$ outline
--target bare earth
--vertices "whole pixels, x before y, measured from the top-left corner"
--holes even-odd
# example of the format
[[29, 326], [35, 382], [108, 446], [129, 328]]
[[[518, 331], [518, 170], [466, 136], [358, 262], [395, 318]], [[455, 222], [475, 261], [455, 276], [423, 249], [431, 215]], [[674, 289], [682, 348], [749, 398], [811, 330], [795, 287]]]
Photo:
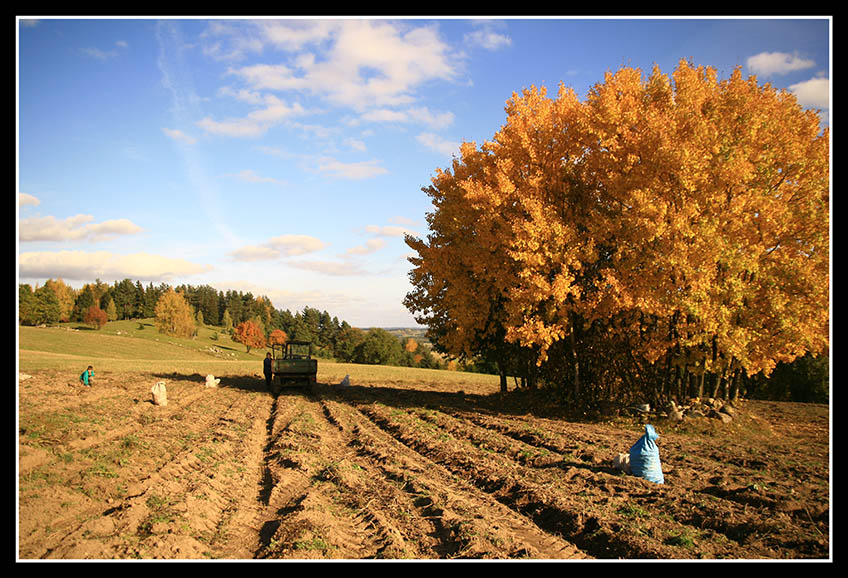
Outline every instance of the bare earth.
[[[18, 559], [391, 559], [510, 558], [580, 560], [627, 558], [668, 559], [826, 559], [830, 558], [829, 461], [829, 419], [828, 406], [746, 401], [730, 425], [703, 418], [681, 424], [655, 419], [666, 484], [657, 485], [612, 469], [611, 459], [637, 441], [643, 427], [636, 419], [576, 420], [528, 397], [433, 384], [354, 384], [349, 387], [321, 384], [313, 389], [288, 389], [275, 399], [258, 376], [222, 376], [218, 388], [205, 388], [205, 375], [101, 374], [92, 389], [82, 388], [68, 374], [41, 372], [19, 381]], [[167, 382], [168, 405], [154, 406], [149, 389], [159, 380]]]

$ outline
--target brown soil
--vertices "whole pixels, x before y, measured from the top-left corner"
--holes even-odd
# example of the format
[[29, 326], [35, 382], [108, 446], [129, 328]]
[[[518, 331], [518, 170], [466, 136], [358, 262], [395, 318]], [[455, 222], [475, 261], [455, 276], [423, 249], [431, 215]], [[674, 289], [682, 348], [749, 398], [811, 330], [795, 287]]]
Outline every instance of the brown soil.
[[[206, 388], [203, 375], [103, 374], [92, 389], [83, 388], [58, 372], [41, 372], [19, 382], [18, 559], [447, 559], [451, 558], [526, 559], [830, 559], [829, 415], [827, 406], [745, 401], [730, 424], [703, 418], [676, 424], [655, 418], [666, 484], [658, 485], [613, 469], [611, 459], [635, 443], [644, 427], [635, 419], [593, 420], [568, 418], [536, 396], [433, 385], [373, 384], [286, 389], [275, 399], [258, 376], [222, 376], [218, 388]], [[168, 405], [155, 406], [149, 389], [160, 379], [167, 383]]]

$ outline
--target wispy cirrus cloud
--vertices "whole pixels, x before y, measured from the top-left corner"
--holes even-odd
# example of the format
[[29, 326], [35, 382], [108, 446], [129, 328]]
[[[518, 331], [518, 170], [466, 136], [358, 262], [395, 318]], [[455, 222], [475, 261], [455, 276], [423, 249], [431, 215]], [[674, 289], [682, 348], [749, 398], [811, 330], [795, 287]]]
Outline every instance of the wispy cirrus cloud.
[[114, 47], [106, 50], [95, 47], [84, 47], [80, 49], [80, 52], [85, 55], [96, 60], [105, 61], [116, 58], [129, 48], [129, 44], [125, 41], [119, 40], [114, 43]]
[[226, 176], [235, 178], [244, 182], [257, 184], [262, 183], [280, 184], [282, 182], [272, 177], [263, 176], [250, 169], [246, 169], [234, 174], [228, 174]]

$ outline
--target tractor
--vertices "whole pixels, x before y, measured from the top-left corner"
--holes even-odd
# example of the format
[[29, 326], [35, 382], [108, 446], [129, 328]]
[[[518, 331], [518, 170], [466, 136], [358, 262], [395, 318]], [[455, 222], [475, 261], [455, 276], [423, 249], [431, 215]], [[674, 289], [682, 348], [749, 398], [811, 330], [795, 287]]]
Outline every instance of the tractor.
[[311, 358], [311, 343], [307, 341], [289, 341], [284, 345], [272, 344], [272, 370], [274, 377], [272, 384], [272, 389], [277, 395], [283, 387], [299, 386], [315, 386], [317, 374], [317, 359]]

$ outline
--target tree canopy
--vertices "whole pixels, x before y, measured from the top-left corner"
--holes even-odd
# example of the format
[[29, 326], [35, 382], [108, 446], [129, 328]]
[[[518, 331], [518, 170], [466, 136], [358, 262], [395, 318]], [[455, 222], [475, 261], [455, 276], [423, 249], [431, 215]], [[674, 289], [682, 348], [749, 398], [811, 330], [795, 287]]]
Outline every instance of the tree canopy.
[[427, 239], [406, 237], [415, 254], [406, 305], [430, 331], [430, 338], [441, 350], [455, 357], [488, 356], [528, 374], [571, 385], [575, 394], [610, 394], [610, 388], [648, 382], [653, 398], [672, 397], [708, 374], [717, 386], [740, 374], [769, 373], [776, 364], [827, 348], [829, 324], [829, 133], [820, 129], [817, 112], [802, 110], [793, 95], [735, 71], [722, 81], [713, 69], [681, 62], [670, 78], [656, 67], [646, 79], [639, 69], [623, 68], [593, 87], [584, 102], [563, 85], [554, 99], [535, 86], [513, 95], [506, 105], [507, 121], [488, 143], [464, 143], [450, 170], [438, 170], [426, 190], [433, 203]]

